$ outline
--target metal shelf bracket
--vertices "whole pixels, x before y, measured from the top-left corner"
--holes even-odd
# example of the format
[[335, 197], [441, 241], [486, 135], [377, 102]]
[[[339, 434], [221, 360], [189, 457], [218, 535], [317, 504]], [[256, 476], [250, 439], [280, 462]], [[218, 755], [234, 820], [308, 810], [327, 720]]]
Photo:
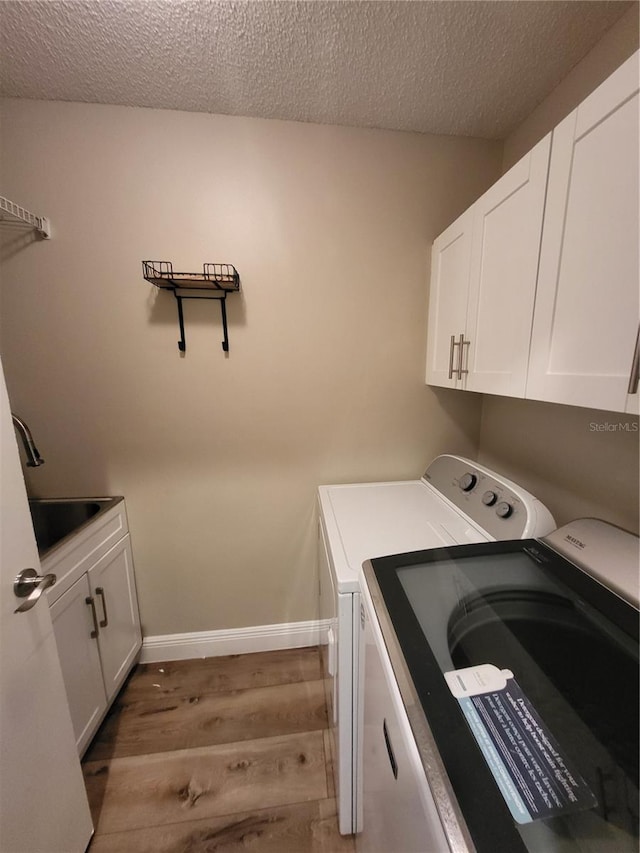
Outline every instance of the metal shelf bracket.
[[229, 343], [226, 307], [226, 298], [229, 293], [238, 292], [240, 288], [239, 274], [232, 264], [207, 263], [203, 264], [203, 273], [186, 273], [174, 272], [171, 262], [163, 261], [143, 261], [143, 277], [158, 288], [172, 291], [177, 303], [180, 338], [178, 348], [181, 353], [186, 352], [186, 342], [183, 307], [182, 303], [184, 299], [215, 299], [220, 302], [223, 330], [222, 348], [225, 353], [229, 353]]
[[178, 318], [180, 334], [180, 339], [178, 342], [178, 348], [182, 353], [186, 352], [186, 340], [183, 309], [182, 303], [183, 299], [202, 299], [209, 300], [216, 299], [220, 302], [223, 331], [223, 335], [222, 348], [225, 353], [229, 353], [229, 344], [228, 329], [226, 307], [226, 301], [227, 291], [220, 296], [187, 296], [179, 293], [175, 288], [172, 292], [177, 302], [178, 310]]

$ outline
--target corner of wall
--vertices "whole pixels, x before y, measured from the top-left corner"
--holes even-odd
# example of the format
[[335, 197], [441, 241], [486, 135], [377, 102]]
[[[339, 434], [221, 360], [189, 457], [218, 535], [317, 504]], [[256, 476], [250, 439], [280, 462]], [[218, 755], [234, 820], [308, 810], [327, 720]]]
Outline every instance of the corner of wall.
[[640, 5], [636, 2], [605, 34], [592, 49], [569, 73], [559, 84], [504, 141], [502, 169], [504, 173], [576, 107], [589, 94], [609, 76], [638, 49], [640, 41], [639, 20]]

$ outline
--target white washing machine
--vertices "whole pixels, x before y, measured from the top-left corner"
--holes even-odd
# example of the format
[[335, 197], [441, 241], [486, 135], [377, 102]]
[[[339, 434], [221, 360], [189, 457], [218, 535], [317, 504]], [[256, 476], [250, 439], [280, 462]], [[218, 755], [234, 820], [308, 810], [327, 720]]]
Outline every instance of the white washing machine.
[[365, 561], [360, 576], [364, 616], [361, 628], [360, 655], [363, 674], [363, 828], [355, 843], [360, 853], [637, 853], [640, 832], [638, 719], [640, 699], [638, 659], [639, 537], [596, 519], [579, 519], [542, 538], [474, 543], [393, 555]]
[[461, 544], [542, 536], [554, 529], [555, 523], [547, 508], [536, 498], [513, 482], [470, 460], [452, 455], [442, 455], [433, 460], [420, 480], [410, 481], [320, 486], [318, 490], [319, 515], [318, 540], [321, 617], [329, 626], [325, 639], [325, 676], [331, 686], [330, 718], [340, 833], [345, 834], [359, 832], [362, 826], [361, 729], [359, 721], [361, 688], [359, 682], [360, 591], [358, 573], [364, 561], [374, 557]]

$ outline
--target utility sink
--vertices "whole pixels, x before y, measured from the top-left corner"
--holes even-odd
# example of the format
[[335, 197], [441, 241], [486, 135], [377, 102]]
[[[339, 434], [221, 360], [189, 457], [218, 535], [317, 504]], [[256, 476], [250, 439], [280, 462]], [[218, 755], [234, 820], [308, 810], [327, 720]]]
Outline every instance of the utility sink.
[[82, 529], [92, 520], [109, 509], [122, 499], [122, 497], [101, 497], [99, 498], [73, 498], [39, 499], [29, 500], [29, 506], [32, 518], [38, 550], [41, 557]]

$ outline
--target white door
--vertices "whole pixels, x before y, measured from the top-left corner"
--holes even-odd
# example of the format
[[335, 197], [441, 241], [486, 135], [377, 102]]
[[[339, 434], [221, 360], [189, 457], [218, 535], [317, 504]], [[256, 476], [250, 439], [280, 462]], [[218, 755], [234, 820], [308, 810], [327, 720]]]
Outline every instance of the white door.
[[92, 825], [71, 723], [46, 596], [27, 612], [15, 614], [15, 609], [24, 601], [14, 595], [13, 586], [16, 575], [24, 568], [40, 568], [2, 370], [0, 365], [0, 779], [0, 850], [7, 853], [82, 853], [88, 844], [92, 833]]
[[530, 344], [551, 141], [550, 133], [515, 165], [475, 203], [468, 307], [465, 336], [468, 345], [463, 344], [465, 366], [467, 370], [465, 390], [524, 398]]
[[526, 397], [613, 411], [633, 411], [634, 401], [627, 398], [638, 331], [638, 178], [638, 53], [626, 62], [554, 130], [527, 388]]
[[462, 375], [455, 371], [461, 366], [461, 337], [465, 332], [471, 256], [472, 229], [474, 208], [472, 206], [463, 214], [435, 240], [432, 248], [427, 347], [426, 384], [449, 387], [461, 387]]

